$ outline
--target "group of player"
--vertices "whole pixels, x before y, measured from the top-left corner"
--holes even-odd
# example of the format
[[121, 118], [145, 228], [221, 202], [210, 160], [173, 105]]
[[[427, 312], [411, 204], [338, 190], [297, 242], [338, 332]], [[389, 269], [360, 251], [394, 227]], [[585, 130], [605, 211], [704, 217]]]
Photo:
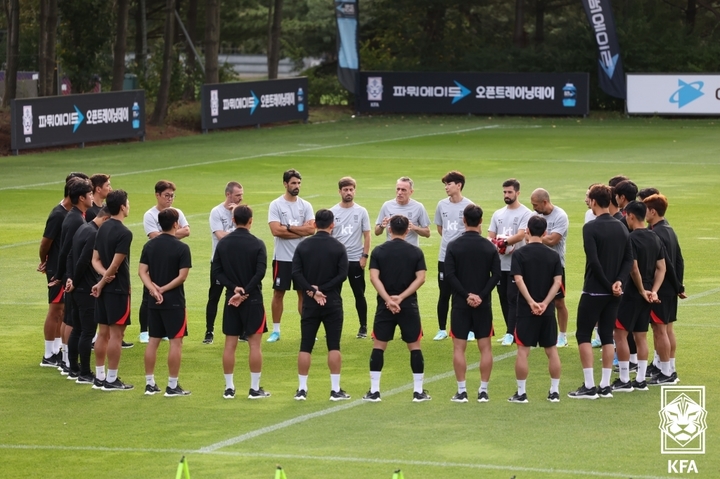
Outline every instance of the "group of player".
[[[299, 196], [302, 177], [294, 168], [283, 173], [283, 194], [269, 205], [268, 224], [275, 241], [272, 263], [272, 331], [267, 342], [279, 342], [285, 292], [294, 289], [298, 296], [301, 332], [296, 400], [306, 400], [312, 353], [320, 326], [324, 325], [333, 402], [351, 398], [340, 386], [341, 359], [340, 346], [344, 315], [341, 290], [346, 278], [351, 287], [360, 324], [357, 339], [368, 337], [365, 268], [377, 293], [370, 359], [370, 387], [363, 400], [380, 402], [380, 380], [386, 348], [397, 327], [410, 352], [414, 403], [432, 399], [423, 387], [424, 361], [420, 343], [423, 334], [416, 293], [426, 280], [426, 264], [418, 237], [430, 237], [430, 219], [423, 205], [412, 198], [414, 182], [407, 176], [397, 180], [395, 198], [383, 203], [373, 230], [387, 239], [370, 253], [370, 220], [367, 210], [355, 202], [356, 181], [346, 176], [338, 182], [340, 202], [331, 208], [316, 210]], [[529, 348], [543, 346], [548, 357], [551, 382], [548, 401], [559, 402], [560, 359], [556, 349], [567, 345], [568, 311], [564, 301], [565, 250], [569, 221], [566, 213], [550, 201], [549, 192], [539, 187], [529, 197], [536, 215], [519, 201], [520, 183], [512, 178], [502, 184], [505, 206], [493, 214], [485, 238], [482, 233], [483, 210], [463, 195], [465, 176], [453, 170], [442, 178], [447, 198], [438, 202], [434, 220], [441, 242], [438, 266], [437, 340], [453, 337], [453, 362], [458, 388], [451, 401], [467, 403], [466, 342], [476, 341], [480, 354], [479, 402], [489, 401], [488, 386], [493, 365], [491, 339], [494, 334], [491, 292], [497, 287], [507, 333], [499, 340], [506, 346], [517, 344], [516, 374], [517, 391], [508, 401], [526, 404]], [[636, 389], [647, 390], [646, 373], [650, 384], [676, 383], [674, 332], [678, 296], [684, 298], [682, 257], [675, 233], [664, 219], [667, 201], [657, 190], [647, 190], [643, 201], [636, 201], [637, 187], [625, 177], [615, 177], [610, 186], [593, 184], [585, 196], [589, 211], [583, 231], [586, 259], [585, 280], [578, 310], [576, 334], [585, 383], [568, 397], [593, 399]], [[50, 306], [45, 324], [45, 352], [40, 366], [58, 367], [67, 378], [106, 391], [134, 389], [117, 376], [125, 330], [130, 323], [130, 247], [133, 235], [123, 223], [129, 212], [129, 200], [125, 191], [111, 189], [109, 175], [72, 173], [66, 178], [65, 199], [50, 213], [41, 244], [39, 269], [47, 275]], [[212, 255], [204, 343], [212, 344], [219, 300], [225, 290], [222, 318], [225, 399], [235, 398], [234, 369], [238, 341], [248, 341], [251, 400], [271, 396], [260, 385], [262, 362], [261, 335], [268, 331], [261, 287], [267, 268], [266, 245], [251, 233], [254, 211], [242, 202], [244, 191], [239, 182], [227, 183], [224, 201], [211, 210]], [[164, 180], [155, 184], [156, 205], [145, 213], [143, 224], [148, 240], [142, 251], [137, 272], [144, 286], [140, 314], [140, 342], [148, 344], [145, 353], [146, 395], [160, 393], [154, 375], [158, 346], [163, 339], [169, 340], [167, 397], [190, 395], [178, 383], [183, 337], [187, 335], [187, 317], [183, 285], [192, 266], [190, 248], [180, 240], [190, 235], [190, 227], [182, 211], [172, 207], [177, 186]], [[592, 363], [594, 341], [602, 347], [602, 380], [595, 388]], [[653, 326], [656, 361], [648, 367], [647, 325]], [[620, 377], [610, 385], [615, 341]], [[628, 379], [631, 366], [638, 371], [635, 380]], [[94, 347], [95, 371], [89, 366]]]

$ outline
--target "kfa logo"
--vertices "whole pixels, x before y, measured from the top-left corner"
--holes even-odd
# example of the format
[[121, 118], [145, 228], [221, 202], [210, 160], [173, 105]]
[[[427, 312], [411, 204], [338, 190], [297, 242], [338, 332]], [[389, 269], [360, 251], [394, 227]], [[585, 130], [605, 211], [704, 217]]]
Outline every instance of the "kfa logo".
[[661, 392], [661, 408], [659, 412], [660, 420], [659, 428], [661, 432], [661, 454], [705, 454], [705, 432], [707, 428], [705, 404], [705, 386], [663, 386]]
[[32, 105], [23, 105], [23, 115], [22, 119], [23, 129], [23, 135], [32, 135], [33, 125], [33, 120]]
[[694, 460], [668, 460], [668, 473], [691, 473], [689, 472], [699, 473], [697, 466]]
[[382, 101], [383, 87], [382, 81], [382, 77], [368, 77], [367, 91], [368, 97], [368, 101]]

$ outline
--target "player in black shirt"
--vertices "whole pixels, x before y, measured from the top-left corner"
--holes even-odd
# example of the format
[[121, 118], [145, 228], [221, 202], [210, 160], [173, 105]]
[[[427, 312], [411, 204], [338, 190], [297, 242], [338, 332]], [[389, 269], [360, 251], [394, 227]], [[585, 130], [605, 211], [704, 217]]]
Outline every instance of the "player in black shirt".
[[[631, 232], [630, 237], [634, 259], [631, 275], [624, 287], [624, 293], [618, 310], [614, 333], [620, 376], [612, 385], [613, 392], [631, 392], [635, 389], [646, 390], [645, 377], [648, 356], [647, 333], [650, 320], [650, 304], [659, 300], [657, 294], [665, 274], [665, 263], [662, 243], [659, 238], [645, 227], [646, 206], [637, 200], [625, 204], [625, 217]], [[630, 352], [627, 339], [629, 334], [633, 334], [637, 348], [637, 357], [638, 371], [636, 379], [631, 382], [629, 375]]]
[[547, 400], [551, 402], [559, 402], [559, 386], [561, 365], [557, 350], [557, 328], [554, 303], [555, 297], [562, 285], [562, 264], [558, 253], [544, 245], [542, 239], [547, 229], [547, 222], [543, 216], [533, 216], [528, 221], [528, 227], [526, 231], [526, 246], [515, 252], [512, 259], [511, 272], [519, 291], [518, 298], [518, 315], [515, 333], [515, 341], [518, 345], [518, 354], [516, 360], [515, 369], [518, 391], [507, 401], [517, 403], [527, 403], [526, 384], [528, 373], [528, 358], [531, 347], [538, 346], [543, 347], [548, 358], [551, 385]]
[[93, 188], [93, 205], [86, 211], [85, 218], [87, 222], [92, 221], [98, 213], [102, 207], [108, 194], [112, 191], [110, 180], [110, 175], [102, 174], [93, 174], [90, 178]]
[[123, 223], [129, 213], [129, 201], [125, 190], [115, 190], [109, 194], [106, 200], [107, 205], [112, 217], [104, 223], [97, 233], [92, 262], [92, 266], [102, 278], [91, 288], [91, 295], [97, 298], [95, 316], [99, 329], [95, 348], [96, 357], [106, 352], [108, 365], [106, 378], [98, 377], [99, 382], [104, 379], [102, 390], [109, 391], [134, 389], [132, 385], [123, 383], [118, 377], [118, 369], [122, 348], [122, 342], [126, 326], [130, 324], [130, 288], [129, 257], [133, 234]]
[[453, 362], [458, 388], [457, 393], [450, 399], [454, 402], [467, 402], [466, 377], [467, 362], [465, 353], [467, 345], [468, 334], [473, 331], [480, 353], [480, 370], [481, 380], [477, 398], [478, 402], [488, 402], [488, 384], [493, 365], [491, 338], [493, 336], [491, 292], [497, 284], [501, 273], [499, 255], [495, 246], [489, 241], [481, 236], [482, 210], [479, 206], [470, 204], [464, 208], [463, 215], [465, 233], [448, 244], [445, 259], [445, 279], [452, 289], [451, 333], [453, 340]]
[[394, 215], [389, 222], [391, 236], [390, 240], [376, 247], [372, 253], [370, 263], [370, 279], [378, 293], [377, 306], [372, 334], [374, 342], [370, 360], [371, 387], [362, 400], [377, 402], [381, 400], [379, 387], [384, 360], [384, 354], [388, 341], [392, 340], [396, 326], [400, 327], [402, 340], [407, 343], [410, 354], [410, 360], [414, 385], [413, 402], [422, 402], [432, 399], [423, 388], [424, 361], [420, 345], [422, 334], [422, 326], [418, 308], [416, 291], [424, 284], [426, 276], [426, 263], [421, 249], [404, 241], [408, 231], [409, 220], [401, 215]]
[[170, 343], [168, 357], [169, 380], [165, 392], [166, 397], [189, 396], [191, 392], [182, 388], [177, 381], [181, 363], [183, 338], [188, 335], [184, 285], [191, 266], [191, 256], [189, 247], [174, 236], [178, 228], [179, 213], [173, 208], [168, 208], [157, 214], [162, 233], [144, 245], [141, 255], [138, 273], [151, 298], [148, 305], [148, 323], [149, 341], [144, 356], [146, 380], [145, 395], [153, 395], [160, 391], [155, 381], [154, 372], [158, 348], [162, 338], [168, 337]]
[[307, 395], [307, 381], [311, 360], [311, 355], [320, 324], [324, 324], [328, 353], [328, 365], [330, 370], [331, 386], [330, 401], [337, 401], [350, 399], [349, 395], [340, 387], [341, 359], [340, 344], [343, 322], [343, 308], [341, 294], [341, 286], [348, 274], [348, 258], [344, 245], [331, 235], [334, 227], [334, 213], [324, 208], [315, 213], [316, 234], [307, 238], [297, 246], [293, 255], [292, 268], [293, 283], [312, 299], [303, 301], [301, 320], [301, 341], [298, 359], [298, 370], [299, 386], [295, 396], [295, 400], [305, 400]]
[[[609, 214], [609, 207], [612, 196], [612, 189], [605, 185], [593, 185], [588, 194], [591, 208], [597, 219], [583, 225], [583, 239], [586, 258], [585, 278], [581, 297], [578, 306], [576, 334], [585, 383], [577, 390], [569, 393], [568, 397], [582, 399], [595, 399], [599, 397], [612, 397], [610, 382], [614, 352], [612, 333], [623, 285], [628, 276], [633, 263], [632, 253], [627, 228]], [[597, 322], [602, 347], [602, 377], [599, 389], [595, 387], [591, 335], [593, 328]]]
[[249, 348], [248, 358], [251, 380], [248, 399], [260, 399], [271, 396], [260, 385], [262, 362], [261, 342], [263, 333], [268, 332], [261, 288], [267, 265], [267, 254], [265, 244], [249, 232], [253, 222], [253, 211], [248, 205], [238, 205], [233, 210], [233, 219], [236, 229], [219, 240], [212, 262], [212, 277], [216, 278], [226, 289], [226, 303], [223, 313], [223, 333], [226, 337], [223, 355], [223, 366], [226, 388], [223, 395], [224, 399], [234, 399], [235, 395], [234, 375], [235, 355], [239, 337], [246, 335]]

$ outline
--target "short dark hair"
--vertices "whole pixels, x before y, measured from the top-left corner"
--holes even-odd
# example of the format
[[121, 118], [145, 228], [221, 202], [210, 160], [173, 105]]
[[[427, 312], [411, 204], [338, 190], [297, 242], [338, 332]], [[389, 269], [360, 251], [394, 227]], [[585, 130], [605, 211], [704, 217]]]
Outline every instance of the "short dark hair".
[[121, 207], [127, 204], [128, 199], [128, 195], [126, 191], [121, 189], [111, 191], [106, 198], [106, 204], [109, 211], [111, 215], [116, 215], [120, 213]]
[[167, 232], [171, 230], [175, 223], [177, 223], [179, 219], [179, 214], [177, 210], [173, 208], [167, 208], [158, 214], [158, 222], [163, 232]]
[[108, 205], [105, 205], [100, 208], [96, 215], [96, 218], [102, 218], [110, 216], [110, 212], [108, 207], [106, 206]]
[[643, 200], [650, 196], [655, 194], [659, 194], [661, 192], [657, 189], [652, 187], [648, 187], [640, 190], [637, 195], [640, 200]]
[[110, 178], [110, 175], [104, 174], [98, 173], [100, 174], [95, 174], [90, 177], [90, 180], [92, 184], [93, 188], [93, 193], [97, 188], [101, 188], [105, 185], [104, 184], [108, 182]]
[[643, 202], [647, 207], [648, 209], [652, 209], [656, 211], [659, 216], [664, 217], [667, 209], [669, 205], [667, 198], [663, 195], [658, 193], [650, 196], [644, 199]]
[[159, 180], [155, 185], [154, 189], [156, 194], [159, 194], [167, 190], [167, 189], [171, 189], [172, 191], [176, 191], [176, 186], [173, 182], [165, 180]]
[[531, 236], [536, 237], [541, 237], [547, 229], [547, 223], [546, 219], [542, 216], [538, 215], [534, 215], [529, 218], [527, 225], [527, 229]]
[[482, 219], [483, 215], [483, 211], [480, 206], [474, 204], [470, 204], [465, 207], [463, 212], [463, 216], [468, 227], [477, 227], [480, 223]]
[[66, 176], [65, 180], [64, 197], [68, 197], [69, 196], [69, 192], [68, 183], [71, 179], [76, 178], [84, 179], [88, 179], [87, 175], [81, 172], [71, 172]]
[[77, 205], [81, 196], [85, 196], [93, 192], [93, 188], [91, 183], [89, 180], [76, 177], [67, 182], [68, 189], [69, 193], [68, 195], [70, 199], [72, 205]]
[[408, 218], [402, 215], [395, 215], [390, 218], [389, 225], [392, 234], [399, 235], [404, 235], [407, 231], [409, 226], [409, 222]]
[[518, 180], [514, 178], [510, 178], [502, 183], [502, 187], [504, 188], [509, 187], [513, 187], [514, 191], [516, 192], [520, 190], [520, 184]]
[[633, 200], [626, 205], [625, 210], [626, 215], [629, 214], [633, 214], [636, 218], [640, 220], [644, 220], [647, 210], [647, 206], [642, 202]]
[[301, 176], [300, 172], [294, 169], [288, 169], [290, 170], [285, 171], [283, 175], [283, 182], [285, 183], [289, 183], [292, 178], [296, 178], [302, 180], [302, 176]]
[[348, 177], [344, 177], [339, 180], [338, 185], [339, 189], [349, 186], [356, 188], [356, 182], [352, 177], [346, 176]]
[[461, 191], [464, 187], [465, 181], [465, 176], [459, 171], [454, 170], [447, 173], [441, 180], [444, 185], [450, 182], [457, 183], [461, 185]]
[[612, 189], [608, 185], [596, 184], [591, 187], [588, 194], [588, 198], [596, 201], [598, 205], [602, 208], [608, 208], [610, 204], [613, 197]]
[[325, 229], [331, 226], [334, 220], [334, 215], [332, 211], [327, 209], [319, 209], [315, 214], [315, 220], [316, 228], [321, 229]]
[[253, 211], [249, 206], [245, 205], [237, 205], [233, 210], [233, 217], [236, 225], [241, 226], [246, 226], [250, 220], [253, 216]]
[[630, 201], [634, 201], [636, 199], [638, 191], [637, 185], [633, 182], [629, 180], [625, 180], [618, 183], [615, 187], [615, 194], [619, 196], [623, 196], [626, 200]]
[[629, 180], [630, 179], [626, 176], [622, 175], [618, 175], [611, 178], [608, 183], [608, 186], [613, 187], [614, 187], [618, 184], [623, 181]]
[[231, 182], [228, 182], [225, 189], [225, 193], [226, 195], [230, 194], [235, 190], [233, 189], [238, 188], [243, 189], [242, 185], [238, 182], [234, 181], [229, 181]]

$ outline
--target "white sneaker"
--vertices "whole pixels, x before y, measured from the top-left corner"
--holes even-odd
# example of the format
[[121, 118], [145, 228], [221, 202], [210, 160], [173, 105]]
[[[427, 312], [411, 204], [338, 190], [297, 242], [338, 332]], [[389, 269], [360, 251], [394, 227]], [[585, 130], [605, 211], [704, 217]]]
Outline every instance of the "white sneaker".
[[593, 340], [592, 338], [591, 344], [592, 348], [600, 348], [602, 347], [602, 343], [600, 339], [601, 338], [594, 338]]
[[567, 337], [558, 337], [557, 344], [556, 346], [559, 347], [567, 347], [568, 345]]
[[513, 344], [514, 340], [514, 339], [513, 335], [509, 334], [506, 334], [503, 339], [501, 345], [504, 346], [510, 346]]
[[468, 334], [467, 340], [470, 341], [475, 341], [476, 339], [473, 331], [470, 331]]
[[280, 333], [278, 332], [272, 332], [267, 340], [267, 342], [276, 342], [280, 340]]
[[447, 332], [444, 330], [439, 330], [432, 340], [436, 341], [439, 341], [447, 338], [448, 336]]
[[141, 332], [139, 338], [139, 342], [144, 344], [149, 343], [149, 334], [146, 330], [146, 332]]

